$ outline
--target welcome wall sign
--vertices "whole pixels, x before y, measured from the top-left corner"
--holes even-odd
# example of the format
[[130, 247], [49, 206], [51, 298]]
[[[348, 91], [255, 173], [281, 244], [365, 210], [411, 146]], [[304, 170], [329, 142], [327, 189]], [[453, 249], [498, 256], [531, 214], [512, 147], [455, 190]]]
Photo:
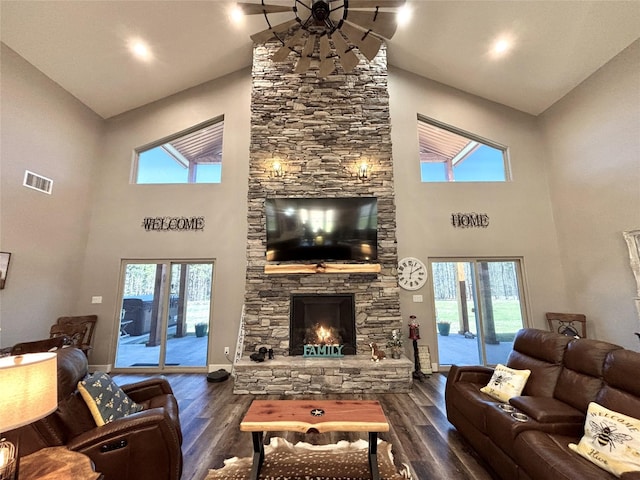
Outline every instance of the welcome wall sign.
[[485, 213], [477, 213], [473, 212], [469, 213], [461, 213], [451, 213], [451, 223], [454, 228], [487, 228], [489, 225], [489, 216]]
[[165, 216], [163, 217], [145, 217], [142, 222], [141, 226], [147, 231], [200, 231], [204, 230], [205, 220], [204, 216], [182, 217], [175, 217]]

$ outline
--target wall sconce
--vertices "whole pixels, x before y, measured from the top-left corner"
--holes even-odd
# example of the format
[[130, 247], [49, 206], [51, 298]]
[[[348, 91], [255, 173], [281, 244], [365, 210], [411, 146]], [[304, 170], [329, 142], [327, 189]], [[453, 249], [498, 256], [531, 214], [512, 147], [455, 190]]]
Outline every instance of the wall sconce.
[[364, 161], [358, 165], [357, 168], [357, 177], [362, 181], [363, 181], [367, 180], [370, 172], [370, 168], [368, 164]]
[[274, 177], [283, 177], [284, 175], [284, 168], [280, 161], [276, 160], [274, 160], [271, 167], [271, 176]]

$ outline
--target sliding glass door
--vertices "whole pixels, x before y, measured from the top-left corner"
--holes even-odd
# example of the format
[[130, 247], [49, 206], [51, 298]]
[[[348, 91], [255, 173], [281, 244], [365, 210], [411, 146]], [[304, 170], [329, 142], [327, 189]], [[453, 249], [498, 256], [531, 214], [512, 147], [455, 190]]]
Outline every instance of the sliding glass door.
[[516, 332], [526, 324], [525, 305], [522, 286], [521, 263], [519, 259], [457, 259], [443, 261], [437, 260], [431, 261], [432, 282], [436, 309], [436, 319], [439, 365], [474, 365], [478, 364], [491, 365], [505, 362], [509, 352]]
[[209, 328], [212, 304], [213, 262], [189, 262], [167, 261], [156, 262], [127, 260], [122, 263], [121, 308], [119, 318], [119, 336], [116, 351], [115, 368], [150, 368], [154, 370], [163, 370], [168, 367], [205, 367], [207, 363]]

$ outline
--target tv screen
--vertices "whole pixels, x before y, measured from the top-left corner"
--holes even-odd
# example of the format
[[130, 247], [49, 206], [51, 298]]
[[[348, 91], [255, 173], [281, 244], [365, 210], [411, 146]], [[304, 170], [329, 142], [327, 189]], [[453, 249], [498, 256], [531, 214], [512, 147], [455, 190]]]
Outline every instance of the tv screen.
[[274, 261], [313, 260], [313, 261], [338, 260], [370, 261], [377, 259], [377, 199], [373, 197], [351, 197], [349, 198], [273, 198], [265, 200], [267, 241], [267, 260]]

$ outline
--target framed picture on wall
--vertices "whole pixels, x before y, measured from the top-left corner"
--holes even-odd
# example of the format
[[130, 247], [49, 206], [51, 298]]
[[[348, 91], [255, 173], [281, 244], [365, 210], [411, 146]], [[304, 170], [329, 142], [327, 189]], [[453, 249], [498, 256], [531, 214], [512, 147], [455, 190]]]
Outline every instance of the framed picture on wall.
[[4, 289], [7, 277], [10, 259], [11, 254], [7, 252], [0, 252], [0, 289]]

